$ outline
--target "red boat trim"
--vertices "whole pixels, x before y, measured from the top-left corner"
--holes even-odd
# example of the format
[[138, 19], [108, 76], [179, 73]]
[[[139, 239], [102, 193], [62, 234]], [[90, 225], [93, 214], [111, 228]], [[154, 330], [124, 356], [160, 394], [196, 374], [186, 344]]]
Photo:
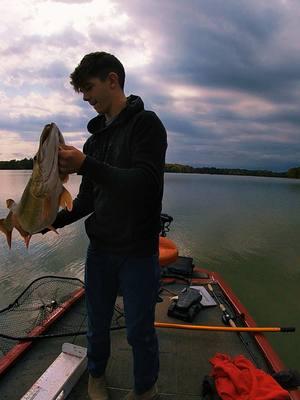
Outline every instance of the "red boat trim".
[[[36, 326], [27, 336], [37, 336], [42, 334], [58, 319], [64, 314], [66, 310], [70, 307], [83, 296], [84, 292], [84, 288], [80, 288], [75, 291], [71, 294], [71, 298], [63, 303], [52, 312], [49, 315], [43, 322], [42, 325]], [[20, 342], [13, 347], [5, 356], [0, 359], [0, 376], [6, 372], [16, 361], [23, 353], [31, 347], [33, 341], [27, 341], [25, 342]]]

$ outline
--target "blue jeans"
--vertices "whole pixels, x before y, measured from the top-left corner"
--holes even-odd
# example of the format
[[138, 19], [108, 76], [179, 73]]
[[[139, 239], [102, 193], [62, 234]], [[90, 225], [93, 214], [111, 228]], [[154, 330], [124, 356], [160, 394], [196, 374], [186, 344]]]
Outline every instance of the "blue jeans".
[[90, 374], [95, 377], [103, 375], [110, 355], [110, 329], [116, 297], [120, 287], [123, 297], [128, 344], [132, 347], [134, 366], [134, 388], [138, 395], [148, 390], [157, 381], [159, 368], [159, 355], [158, 342], [154, 326], [155, 314], [155, 308], [159, 286], [160, 270], [158, 255], [146, 257], [124, 256], [103, 253], [90, 245], [87, 252], [85, 275], [86, 297], [88, 321], [88, 331], [87, 335], [88, 347], [88, 369]]

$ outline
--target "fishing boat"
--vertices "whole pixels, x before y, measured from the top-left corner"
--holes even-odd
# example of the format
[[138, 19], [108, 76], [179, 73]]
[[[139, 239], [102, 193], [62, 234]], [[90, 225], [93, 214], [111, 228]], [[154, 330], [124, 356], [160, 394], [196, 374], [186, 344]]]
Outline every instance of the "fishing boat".
[[[180, 255], [174, 243], [166, 237], [173, 218], [163, 213], [160, 246], [161, 286], [156, 309], [156, 325], [160, 347], [160, 374], [158, 384], [160, 399], [177, 399], [192, 400], [203, 399], [205, 377], [210, 377], [212, 370], [212, 358], [217, 354], [225, 354], [232, 358], [242, 355], [258, 370], [263, 371], [274, 379], [288, 369], [269, 343], [266, 334], [292, 334], [293, 328], [271, 327], [258, 327], [253, 318], [222, 277], [217, 273], [195, 265], [192, 258]], [[84, 286], [83, 281], [71, 277], [47, 276], [36, 279], [24, 290], [15, 301], [0, 311], [0, 348], [2, 352], [0, 360], [0, 400], [39, 399], [59, 400], [67, 398], [71, 400], [88, 399], [85, 347], [86, 315], [85, 309]], [[133, 386], [131, 349], [127, 343], [122, 298], [121, 294], [117, 299], [111, 328], [112, 352], [106, 374], [111, 399], [122, 399]], [[81, 360], [74, 368], [72, 378], [64, 385], [64, 380], [56, 393], [48, 396], [46, 391], [64, 376], [64, 361], [60, 358], [66, 342], [75, 349], [82, 349]], [[279, 383], [286, 387], [290, 400], [300, 400], [299, 381], [293, 380]]]

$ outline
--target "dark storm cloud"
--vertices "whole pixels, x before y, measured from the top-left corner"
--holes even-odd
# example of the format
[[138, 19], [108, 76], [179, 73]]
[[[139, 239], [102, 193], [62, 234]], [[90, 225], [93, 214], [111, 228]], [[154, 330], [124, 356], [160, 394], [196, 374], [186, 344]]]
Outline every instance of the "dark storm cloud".
[[295, 109], [293, 110], [279, 110], [278, 112], [264, 115], [263, 117], [258, 117], [256, 120], [260, 122], [269, 123], [279, 124], [284, 125], [291, 125], [297, 127], [299, 133], [300, 125], [300, 114], [299, 109]]
[[92, 27], [90, 29], [89, 37], [92, 43], [94, 44], [96, 49], [101, 48], [101, 49], [105, 49], [106, 52], [114, 52], [118, 53], [120, 50], [125, 49], [128, 47], [128, 38], [125, 38], [120, 35], [121, 36], [115, 36], [114, 31], [108, 32], [106, 30], [96, 29]]
[[253, 142], [245, 141], [238, 146], [240, 150], [252, 152], [259, 153], [263, 150], [269, 154], [276, 155], [288, 155], [290, 152], [290, 146], [293, 145], [294, 151], [294, 156], [300, 157], [300, 143], [296, 142], [290, 143], [277, 143], [263, 140], [261, 141]]
[[[8, 40], [2, 51], [3, 60], [17, 57], [25, 60], [33, 54], [45, 54], [46, 62], [26, 65], [26, 80], [24, 76], [24, 66], [21, 61], [9, 67], [10, 79], [3, 79], [1, 84], [5, 94], [15, 86], [20, 96], [32, 92], [50, 96], [55, 94], [72, 100], [73, 111], [64, 112], [63, 103], [60, 112], [53, 105], [53, 118], [65, 132], [85, 131], [86, 121], [92, 117], [93, 110], [82, 102], [82, 96], [74, 94], [69, 86], [70, 65], [73, 69], [86, 52], [105, 50], [117, 55], [124, 63], [126, 70], [126, 94], [134, 93], [142, 96], [146, 108], [156, 111], [166, 126], [169, 136], [167, 161], [196, 165], [236, 168], [266, 168], [281, 170], [299, 164], [300, 92], [300, 28], [298, 22], [300, 15], [300, 3], [292, 0], [190, 0], [186, 2], [174, 0], [143, 2], [139, 0], [116, 1], [112, 8], [118, 12], [111, 13], [115, 22], [126, 12], [128, 18], [115, 25], [101, 13], [101, 6], [96, 13], [95, 2], [90, 2], [93, 9], [92, 21], [80, 28], [80, 23], [69, 23], [54, 34], [44, 35], [29, 33]], [[0, 128], [20, 132], [39, 132], [45, 119], [32, 116], [16, 118], [0, 117]], [[54, 0], [53, 3], [68, 3], [71, 11], [72, 4], [89, 2], [85, 1]], [[73, 50], [65, 56], [64, 49]], [[146, 60], [143, 65], [138, 56]]]
[[[143, 10], [137, 1], [131, 2], [130, 12], [135, 13], [136, 17], [146, 21], [149, 29], [158, 30], [166, 40], [167, 50], [165, 54], [155, 59], [156, 73], [172, 80], [176, 79], [196, 85], [239, 90], [274, 98], [278, 94], [287, 94], [300, 79], [300, 53], [289, 51], [289, 44], [280, 39], [280, 34], [287, 27], [289, 15], [283, 6], [279, 6], [279, 2], [221, 0], [179, 2], [173, 7], [174, 1], [156, 2], [143, 6]], [[159, 7], [161, 17], [157, 17], [156, 11]]]
[[23, 68], [22, 66], [18, 66], [11, 70], [11, 76], [15, 79], [19, 79], [19, 78], [23, 79], [26, 84], [29, 85], [37, 80], [45, 82], [50, 82], [51, 80], [64, 79], [69, 76], [70, 72], [69, 68], [65, 64], [62, 60], [56, 60], [46, 65], [40, 66], [34, 65], [29, 68]]
[[[284, 167], [290, 167], [300, 162], [298, 131], [300, 126], [299, 108], [300, 98], [300, 44], [298, 40], [300, 32], [297, 21], [300, 13], [300, 4], [293, 1], [276, 1], [220, 0], [179, 2], [167, 1], [162, 2], [154, 1], [145, 5], [136, 0], [126, 3], [129, 14], [149, 32], [153, 32], [153, 36], [161, 46], [154, 54], [153, 63], [146, 72], [152, 74], [158, 86], [160, 82], [169, 82], [169, 86], [180, 83], [189, 86], [221, 91], [227, 96], [210, 96], [203, 100], [201, 97], [190, 100], [190, 108], [183, 112], [173, 108], [173, 103], [166, 97], [163, 101], [160, 113], [170, 132], [170, 137], [174, 131], [173, 145], [178, 147], [168, 149], [169, 161], [186, 161], [196, 165], [203, 164], [204, 157], [211, 164], [234, 167], [247, 167], [266, 166], [278, 170]], [[254, 111], [241, 107], [233, 93], [239, 94], [241, 99], [251, 96], [252, 106], [257, 100], [257, 105]], [[199, 116], [195, 111], [201, 100], [207, 105], [207, 111]], [[155, 95], [150, 86], [147, 93], [154, 101]], [[267, 103], [260, 106], [260, 99]], [[185, 144], [194, 142], [194, 147]], [[170, 104], [170, 112], [165, 110]], [[206, 139], [210, 144], [204, 145]], [[196, 152], [195, 143], [199, 145]]]
[[6, 56], [27, 55], [33, 50], [39, 49], [41, 51], [49, 52], [50, 56], [52, 50], [60, 48], [62, 45], [66, 48], [71, 47], [76, 47], [83, 44], [86, 40], [86, 37], [81, 33], [72, 27], [66, 27], [66, 28], [54, 34], [45, 36], [40, 34], [25, 34], [20, 37], [13, 38], [3, 50], [1, 50], [0, 54], [4, 57]]
[[71, 118], [66, 115], [52, 113], [51, 118], [45, 117], [24, 116], [12, 118], [8, 118], [0, 117], [0, 122], [1, 130], [18, 132], [24, 141], [30, 141], [38, 139], [43, 128], [46, 123], [55, 122], [63, 132], [81, 131], [88, 136], [86, 132], [86, 123], [88, 119], [85, 122], [83, 113], [79, 117], [72, 116]]

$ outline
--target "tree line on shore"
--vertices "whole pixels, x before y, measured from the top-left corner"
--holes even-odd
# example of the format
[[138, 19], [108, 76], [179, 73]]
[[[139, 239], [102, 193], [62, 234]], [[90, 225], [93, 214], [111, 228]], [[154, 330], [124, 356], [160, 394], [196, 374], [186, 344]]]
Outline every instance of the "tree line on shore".
[[33, 168], [33, 159], [31, 158], [25, 158], [21, 160], [16, 160], [4, 161], [0, 161], [0, 169], [5, 170], [29, 170]]
[[165, 172], [176, 173], [190, 173], [205, 174], [228, 175], [256, 176], [291, 178], [300, 178], [300, 167], [291, 168], [284, 172], [276, 172], [265, 170], [259, 170], [237, 169], [208, 167], [192, 167], [187, 165], [175, 164], [166, 164], [165, 168]]
[[[300, 179], [300, 167], [291, 168], [284, 172], [276, 172], [265, 170], [232, 169], [225, 168], [205, 167], [194, 167], [186, 165], [178, 164], [165, 164], [165, 172], [174, 173], [187, 173], [206, 174], [229, 175], [259, 176], [272, 177], [276, 177], [293, 178]], [[0, 169], [5, 170], [31, 170], [33, 167], [33, 158], [25, 158], [21, 160], [0, 161]]]

